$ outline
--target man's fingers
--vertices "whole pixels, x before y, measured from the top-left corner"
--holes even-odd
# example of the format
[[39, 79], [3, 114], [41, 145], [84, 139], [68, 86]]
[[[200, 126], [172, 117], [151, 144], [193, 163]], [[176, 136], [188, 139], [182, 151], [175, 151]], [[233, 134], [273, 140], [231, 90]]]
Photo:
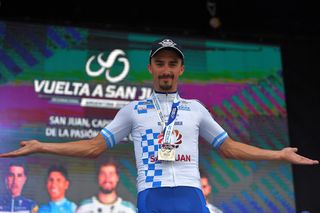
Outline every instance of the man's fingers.
[[298, 155], [299, 157], [297, 161], [297, 164], [300, 164], [298, 163], [303, 164], [312, 165], [319, 164], [319, 161], [318, 160], [314, 160], [300, 155]]
[[294, 147], [287, 147], [283, 149], [283, 159], [291, 163], [297, 164], [308, 165], [312, 165], [319, 164], [319, 162], [318, 160], [314, 160], [303, 156], [296, 153], [298, 150], [298, 148]]
[[0, 157], [6, 158], [11, 157], [16, 157], [17, 155], [17, 151], [19, 150], [16, 150], [11, 152], [0, 154]]
[[295, 154], [298, 150], [298, 148], [294, 147], [287, 147], [283, 149], [283, 151], [288, 152], [295, 152]]
[[[24, 156], [29, 154], [30, 152], [30, 146], [31, 146], [33, 141], [21, 141], [20, 143], [20, 147], [22, 147], [18, 149], [7, 153], [0, 154], [0, 157], [6, 158], [13, 157]], [[36, 142], [35, 140], [34, 142]]]
[[29, 142], [27, 141], [21, 141], [20, 144], [21, 147], [23, 147]]

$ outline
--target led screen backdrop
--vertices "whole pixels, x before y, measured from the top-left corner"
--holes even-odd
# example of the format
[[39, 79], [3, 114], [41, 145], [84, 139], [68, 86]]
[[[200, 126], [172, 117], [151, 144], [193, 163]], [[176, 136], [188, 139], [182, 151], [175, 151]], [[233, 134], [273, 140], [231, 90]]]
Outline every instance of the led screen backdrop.
[[[20, 140], [35, 139], [50, 142], [62, 142], [93, 137], [111, 120], [119, 109], [130, 101], [148, 97], [152, 91], [151, 76], [147, 69], [150, 42], [163, 36], [122, 32], [116, 32], [72, 27], [52, 26], [6, 22], [0, 22], [0, 151], [4, 152], [18, 148]], [[279, 47], [260, 45], [195, 39], [180, 37], [179, 40], [184, 48], [186, 60], [185, 64], [186, 70], [181, 79], [179, 89], [181, 97], [198, 99], [210, 110], [214, 117], [228, 132], [234, 139], [265, 148], [276, 149], [289, 145], [281, 60]], [[205, 142], [200, 139], [200, 167], [208, 173], [213, 189], [210, 199], [216, 206], [228, 212], [295, 212], [291, 166], [277, 162], [247, 162], [223, 159]], [[29, 166], [29, 177], [24, 189], [24, 195], [35, 200], [40, 204], [48, 202], [49, 199], [45, 185], [47, 168], [53, 164], [63, 164], [68, 170], [71, 182], [67, 197], [77, 203], [83, 199], [94, 195], [98, 190], [94, 165], [111, 155], [119, 162], [121, 180], [118, 190], [121, 197], [136, 204], [136, 173], [133, 147], [129, 137], [97, 160], [72, 158], [41, 154], [20, 158]], [[1, 193], [5, 192], [5, 185], [3, 179], [5, 166], [14, 159], [0, 159]]]

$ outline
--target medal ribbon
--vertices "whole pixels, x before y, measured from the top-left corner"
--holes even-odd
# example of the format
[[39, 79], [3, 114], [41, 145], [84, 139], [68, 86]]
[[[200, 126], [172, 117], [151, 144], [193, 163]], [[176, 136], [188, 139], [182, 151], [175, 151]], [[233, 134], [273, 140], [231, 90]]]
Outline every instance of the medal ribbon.
[[169, 122], [165, 123], [165, 118], [161, 109], [161, 106], [158, 98], [154, 91], [152, 94], [152, 100], [156, 110], [159, 118], [161, 122], [161, 124], [164, 134], [164, 143], [162, 144], [170, 145], [171, 143], [170, 138], [171, 140], [171, 135], [173, 130], [174, 124], [174, 122], [176, 118], [178, 110], [178, 107], [180, 103], [179, 97], [177, 93], [172, 104], [171, 111], [169, 115], [168, 121]]

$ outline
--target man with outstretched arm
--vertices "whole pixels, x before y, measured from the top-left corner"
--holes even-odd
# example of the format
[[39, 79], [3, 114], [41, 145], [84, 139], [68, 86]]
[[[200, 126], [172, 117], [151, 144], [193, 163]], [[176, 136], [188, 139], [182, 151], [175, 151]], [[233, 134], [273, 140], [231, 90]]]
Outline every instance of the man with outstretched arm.
[[175, 41], [166, 38], [154, 42], [151, 48], [148, 69], [153, 77], [154, 92], [149, 99], [137, 101], [133, 101], [119, 111], [112, 122], [105, 127], [97, 136], [91, 139], [64, 143], [46, 143], [35, 140], [21, 142], [21, 149], [0, 155], [0, 157], [14, 157], [36, 153], [49, 153], [68, 156], [93, 158], [110, 149], [130, 133], [133, 141], [138, 173], [137, 183], [138, 191], [138, 199], [137, 204], [139, 213], [152, 212], [165, 212], [169, 213], [178, 212], [208, 212], [205, 199], [201, 190], [200, 177], [198, 167], [198, 139], [200, 135], [226, 158], [255, 161], [260, 160], [274, 160], [285, 161], [289, 163], [311, 165], [320, 163], [316, 161], [297, 154], [297, 148], [286, 147], [281, 150], [268, 150], [234, 141], [212, 117], [206, 108], [196, 100], [190, 100], [181, 98], [178, 93], [178, 78], [184, 73], [184, 55], [182, 49]]

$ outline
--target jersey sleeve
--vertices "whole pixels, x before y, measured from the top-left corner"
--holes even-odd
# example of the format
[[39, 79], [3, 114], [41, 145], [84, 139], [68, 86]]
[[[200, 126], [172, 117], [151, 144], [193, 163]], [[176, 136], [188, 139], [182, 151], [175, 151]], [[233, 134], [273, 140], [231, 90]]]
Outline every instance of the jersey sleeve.
[[101, 133], [105, 140], [108, 148], [111, 148], [127, 136], [128, 136], [131, 131], [132, 127], [132, 119], [133, 105], [134, 104], [130, 103], [124, 107], [118, 111], [118, 112], [114, 118], [107, 126], [102, 129], [100, 133]]
[[228, 136], [227, 132], [216, 122], [208, 110], [200, 103], [197, 104], [199, 104], [200, 114], [201, 112], [200, 118], [199, 133], [201, 137], [202, 137], [208, 142], [216, 149], [218, 149]]

